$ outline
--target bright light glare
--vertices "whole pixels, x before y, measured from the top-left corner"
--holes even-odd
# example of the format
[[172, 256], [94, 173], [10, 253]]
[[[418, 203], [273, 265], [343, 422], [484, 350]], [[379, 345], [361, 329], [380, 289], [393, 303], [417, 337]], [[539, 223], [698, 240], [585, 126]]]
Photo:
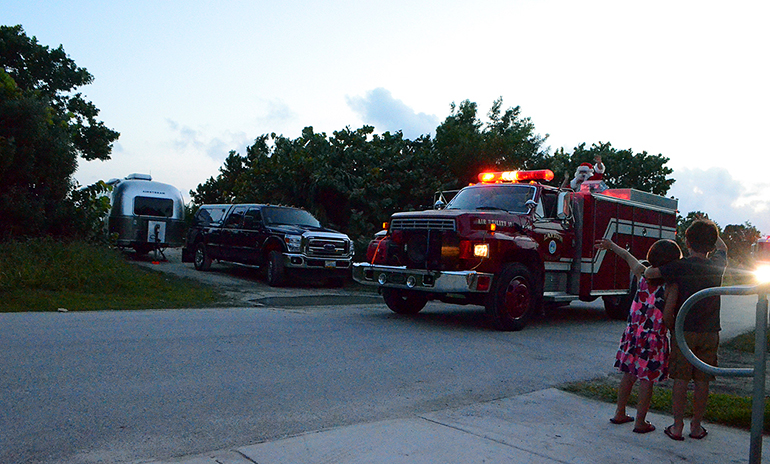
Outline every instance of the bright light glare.
[[755, 276], [760, 284], [766, 283], [770, 283], [770, 265], [766, 264], [757, 267], [757, 268], [754, 272]]
[[489, 245], [487, 244], [475, 244], [474, 247], [474, 256], [484, 258], [488, 258], [489, 256]]

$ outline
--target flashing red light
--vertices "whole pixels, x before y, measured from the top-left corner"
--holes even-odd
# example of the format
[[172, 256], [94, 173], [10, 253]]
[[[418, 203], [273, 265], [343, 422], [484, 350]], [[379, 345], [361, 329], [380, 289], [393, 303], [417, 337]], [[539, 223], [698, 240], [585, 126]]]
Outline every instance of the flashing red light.
[[553, 180], [554, 176], [553, 171], [546, 169], [542, 170], [522, 171], [487, 172], [478, 174], [479, 181], [483, 183], [518, 182], [547, 181]]

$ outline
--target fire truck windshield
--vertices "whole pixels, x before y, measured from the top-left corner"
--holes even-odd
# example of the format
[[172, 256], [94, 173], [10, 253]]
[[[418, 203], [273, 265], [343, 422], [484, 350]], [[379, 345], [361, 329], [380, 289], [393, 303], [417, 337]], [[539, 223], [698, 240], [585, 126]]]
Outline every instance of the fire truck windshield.
[[478, 184], [462, 189], [448, 204], [446, 209], [475, 210], [501, 210], [514, 213], [524, 214], [528, 212], [527, 201], [534, 200], [536, 190], [534, 186], [519, 184]]

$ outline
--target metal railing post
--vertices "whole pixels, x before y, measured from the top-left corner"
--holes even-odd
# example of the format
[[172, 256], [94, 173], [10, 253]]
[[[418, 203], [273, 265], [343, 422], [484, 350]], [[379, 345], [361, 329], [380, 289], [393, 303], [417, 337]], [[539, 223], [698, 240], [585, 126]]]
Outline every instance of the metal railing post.
[[754, 387], [753, 392], [750, 455], [750, 462], [760, 462], [762, 449], [762, 436], [764, 419], [765, 399], [766, 365], [768, 302], [766, 294], [760, 294], [756, 309], [755, 346]]
[[[754, 376], [754, 386], [752, 402], [751, 435], [749, 463], [754, 464], [761, 463], [762, 439], [765, 405], [765, 389], [768, 313], [768, 302], [767, 295], [770, 291], [770, 283], [756, 286], [738, 286], [709, 288], [695, 293], [685, 301], [676, 318], [675, 331], [676, 340], [684, 356], [698, 369], [709, 374], [738, 377]], [[688, 313], [695, 303], [705, 298], [726, 295], [749, 295], [758, 294], [758, 302], [756, 307], [755, 344], [755, 362], [753, 368], [721, 368], [707, 364], [695, 356], [687, 344], [684, 335], [684, 322]]]

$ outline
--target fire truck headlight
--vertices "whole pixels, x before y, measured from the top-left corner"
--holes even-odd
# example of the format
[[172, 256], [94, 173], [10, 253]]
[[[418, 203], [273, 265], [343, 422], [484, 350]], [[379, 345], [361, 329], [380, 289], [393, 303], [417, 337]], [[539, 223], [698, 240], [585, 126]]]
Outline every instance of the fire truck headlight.
[[301, 251], [301, 240], [303, 238], [299, 235], [286, 235], [284, 239], [287, 247], [287, 251], [290, 252], [296, 253]]
[[758, 283], [762, 284], [766, 283], [770, 283], [770, 265], [759, 265], [754, 272], [754, 274], [758, 282]]
[[489, 245], [487, 244], [475, 244], [474, 247], [474, 256], [477, 257], [484, 258], [488, 258], [489, 256]]

